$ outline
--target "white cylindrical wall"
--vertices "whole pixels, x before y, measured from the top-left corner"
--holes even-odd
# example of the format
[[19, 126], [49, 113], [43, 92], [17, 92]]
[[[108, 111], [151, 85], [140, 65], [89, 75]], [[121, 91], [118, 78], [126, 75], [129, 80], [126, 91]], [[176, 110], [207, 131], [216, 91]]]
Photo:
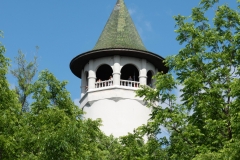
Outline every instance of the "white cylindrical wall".
[[111, 135], [112, 134], [116, 137], [127, 135], [129, 131], [129, 133], [133, 133], [133, 130], [142, 125], [147, 123], [147, 121], [150, 117], [150, 113], [151, 113], [150, 109], [135, 100], [127, 99], [121, 100], [117, 102], [116, 102], [112, 100], [104, 99], [98, 101], [94, 103], [89, 107], [85, 107], [84, 110], [87, 114], [86, 113], [85, 118], [90, 118], [96, 120], [94, 119], [101, 118], [102, 120], [102, 124], [104, 124], [100, 127], [103, 132], [107, 135]]

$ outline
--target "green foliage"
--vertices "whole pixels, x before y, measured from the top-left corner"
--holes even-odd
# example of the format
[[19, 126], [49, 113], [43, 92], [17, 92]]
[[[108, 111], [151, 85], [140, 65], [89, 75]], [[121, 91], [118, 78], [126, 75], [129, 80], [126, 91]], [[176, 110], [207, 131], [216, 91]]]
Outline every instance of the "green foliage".
[[16, 91], [19, 96], [19, 101], [21, 102], [22, 106], [22, 111], [24, 112], [29, 111], [29, 104], [27, 100], [27, 99], [31, 93], [30, 90], [32, 84], [33, 79], [37, 72], [37, 57], [34, 57], [33, 61], [27, 62], [24, 55], [20, 49], [18, 52], [18, 57], [15, 57], [16, 65], [17, 63], [17, 68], [12, 70], [11, 71], [12, 75], [17, 78], [18, 84], [15, 88]]
[[18, 102], [17, 96], [14, 91], [9, 90], [9, 85], [7, 79], [6, 80], [6, 75], [8, 71], [9, 61], [9, 59], [5, 58], [4, 54], [5, 52], [5, 48], [0, 42], [0, 114], [0, 159], [5, 159], [6, 156], [8, 160], [9, 158], [10, 160], [10, 155], [14, 154], [14, 150], [16, 147], [16, 143], [15, 145], [13, 134], [16, 126], [18, 126], [18, 114], [20, 110], [20, 105]]
[[[156, 89], [144, 87], [136, 93], [143, 98], [153, 110], [151, 119], [147, 126], [143, 126], [142, 130], [146, 133], [151, 136], [161, 133], [161, 126], [165, 127], [170, 134], [169, 140], [163, 139], [159, 139], [159, 145], [165, 146], [168, 153], [169, 159], [239, 159], [239, 138], [240, 133], [239, 116], [240, 111], [239, 90], [240, 80], [239, 82], [240, 48], [240, 16], [239, 12], [230, 8], [226, 5], [218, 6], [213, 23], [214, 27], [210, 27], [210, 22], [205, 15], [206, 11], [218, 2], [217, 0], [202, 0], [200, 6], [192, 9], [191, 21], [186, 17], [179, 15], [175, 17], [177, 25], [176, 33], [178, 33], [177, 39], [181, 45], [185, 45], [177, 55], [168, 57], [165, 61], [167, 65], [176, 75], [176, 79], [174, 79], [171, 73], [165, 75], [159, 74], [155, 76], [156, 82]], [[177, 101], [174, 90], [178, 85], [182, 86], [181, 103], [177, 103]], [[156, 104], [157, 100], [161, 105]]]
[[[177, 40], [184, 46], [177, 55], [168, 57], [165, 61], [171, 72], [167, 74], [158, 73], [155, 77], [155, 89], [145, 86], [137, 91], [137, 95], [144, 98], [144, 100], [152, 110], [151, 118], [147, 124], [140, 127], [132, 133], [117, 139], [111, 136], [105, 136], [99, 129], [101, 122], [82, 118], [83, 112], [72, 101], [66, 87], [67, 81], [59, 82], [53, 74], [46, 70], [41, 72], [37, 81], [33, 84], [32, 79], [36, 72], [36, 61], [28, 63], [21, 52], [17, 60], [20, 67], [13, 71], [18, 80], [21, 94], [17, 95], [15, 91], [10, 89], [6, 77], [8, 71], [9, 61], [4, 55], [5, 47], [0, 44], [0, 159], [31, 159], [35, 160], [42, 159], [73, 159], [146, 160], [172, 159], [183, 160], [193, 159], [197, 160], [214, 159], [231, 160], [240, 159], [240, 90], [240, 15], [238, 10], [233, 10], [226, 5], [218, 6], [212, 23], [206, 16], [209, 9], [217, 4], [218, 0], [201, 0], [199, 7], [193, 7], [191, 17], [186, 17], [179, 15], [175, 17], [176, 25]], [[32, 94], [31, 112], [20, 112], [26, 101], [21, 95], [27, 97]], [[160, 137], [163, 126], [169, 133], [169, 137]], [[180, 103], [175, 90], [181, 85], [181, 101]], [[148, 137], [147, 141], [142, 137]]]
[[201, 0], [200, 5], [201, 3], [202, 7], [205, 11], [212, 7], [213, 7], [214, 4], [220, 1], [218, 0]]
[[[23, 55], [21, 52], [18, 61], [25, 66], [14, 71], [21, 83], [21, 86], [25, 87], [27, 93], [32, 93], [33, 102], [31, 106], [32, 109], [28, 112], [21, 112], [22, 106], [22, 102], [21, 100], [14, 90], [10, 90], [6, 77], [8, 71], [9, 61], [4, 55], [5, 50], [4, 46], [0, 45], [0, 129], [0, 159], [6, 160], [23, 159], [29, 160], [30, 159], [36, 160], [59, 159], [107, 159], [112, 156], [115, 149], [107, 150], [107, 146], [103, 146], [102, 144], [111, 142], [111, 139], [107, 137], [101, 132], [99, 128], [101, 121], [99, 120], [95, 121], [88, 119], [82, 119], [83, 111], [76, 106], [70, 98], [70, 94], [66, 89], [67, 82], [61, 82], [56, 79], [53, 74], [46, 70], [41, 72], [37, 81], [32, 84], [30, 80], [24, 79], [25, 75], [26, 74], [33, 78], [35, 73], [30, 76], [31, 67], [35, 64], [34, 62], [26, 63]], [[115, 145], [114, 146], [119, 144], [116, 139], [111, 138]], [[26, 72], [20, 69], [30, 69]]]
[[16, 150], [15, 159], [103, 159], [108, 154], [101, 150], [99, 141], [101, 141], [100, 137], [104, 136], [99, 129], [100, 121], [93, 121], [89, 119], [84, 120], [81, 118], [83, 113], [71, 100], [69, 92], [65, 88], [67, 82], [60, 82], [47, 70], [41, 72], [39, 78], [31, 87], [34, 101], [31, 106], [32, 110], [22, 115], [19, 121], [20, 126], [19, 126], [14, 134], [14, 136], [19, 148]]
[[53, 74], [46, 70], [41, 72], [38, 80], [34, 83], [32, 87], [33, 96], [32, 98], [36, 101], [32, 103], [32, 109], [34, 114], [38, 114], [43, 110], [52, 107], [57, 107], [64, 110], [67, 114], [72, 115], [76, 107], [70, 98], [70, 94], [69, 93], [66, 89], [65, 87], [67, 83], [66, 81], [60, 82], [55, 78]]
[[159, 144], [155, 137], [154, 139], [153, 137], [146, 140], [146, 136], [143, 136], [141, 130], [137, 130], [133, 132], [135, 133], [129, 133], [128, 135], [120, 137], [119, 139], [112, 139], [112, 136], [108, 137], [108, 141], [111, 140], [111, 144], [110, 147], [106, 148], [106, 149], [109, 153], [106, 159], [113, 160], [157, 160], [166, 159], [167, 157], [167, 153], [164, 149], [160, 149]]

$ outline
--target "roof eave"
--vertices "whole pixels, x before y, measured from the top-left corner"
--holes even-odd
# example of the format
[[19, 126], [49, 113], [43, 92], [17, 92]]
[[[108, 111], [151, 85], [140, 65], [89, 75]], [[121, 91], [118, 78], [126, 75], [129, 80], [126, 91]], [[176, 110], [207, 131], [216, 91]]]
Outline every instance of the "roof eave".
[[153, 64], [158, 70], [158, 71], [162, 71], [165, 73], [169, 72], [168, 71], [168, 69], [164, 64], [164, 58], [154, 53], [147, 51], [139, 50], [135, 49], [123, 48], [107, 48], [105, 49], [93, 50], [80, 54], [74, 58], [72, 60], [70, 63], [70, 68], [73, 74], [78, 77], [81, 78], [81, 73], [87, 63], [92, 59], [96, 59], [98, 58], [111, 56], [118, 55], [123, 56], [134, 57], [138, 58], [145, 59], [149, 62]]

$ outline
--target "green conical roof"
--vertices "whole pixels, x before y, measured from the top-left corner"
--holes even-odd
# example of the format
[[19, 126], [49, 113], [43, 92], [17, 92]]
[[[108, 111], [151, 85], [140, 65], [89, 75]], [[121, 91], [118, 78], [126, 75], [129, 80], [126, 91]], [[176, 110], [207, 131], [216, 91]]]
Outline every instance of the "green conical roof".
[[129, 49], [146, 50], [133, 22], [123, 0], [118, 0], [106, 25], [100, 37], [93, 50], [103, 49], [112, 48], [125, 48]]

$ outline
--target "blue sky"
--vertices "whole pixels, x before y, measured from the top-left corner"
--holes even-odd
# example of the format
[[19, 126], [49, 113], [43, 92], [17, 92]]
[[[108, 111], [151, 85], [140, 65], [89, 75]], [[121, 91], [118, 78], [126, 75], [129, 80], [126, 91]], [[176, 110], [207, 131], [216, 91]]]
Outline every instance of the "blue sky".
[[[52, 0], [48, 1], [44, 0], [39, 1], [33, 0], [0, 0], [1, 7], [0, 12], [0, 28], [4, 33], [4, 38], [0, 40], [7, 49], [6, 56], [13, 60], [20, 48], [24, 52], [29, 60], [35, 55], [36, 51], [35, 47], [39, 45], [38, 58], [39, 70], [48, 69], [60, 80], [68, 80], [67, 88], [71, 94], [72, 99], [75, 100], [80, 97], [80, 80], [72, 74], [69, 68], [69, 64], [72, 59], [79, 54], [91, 50], [94, 46], [98, 39], [112, 11], [117, 0]], [[175, 22], [173, 16], [179, 14], [189, 16], [192, 8], [198, 5], [199, 0], [129, 0], [125, 0], [126, 5], [131, 15], [146, 48], [150, 51], [158, 54], [164, 57], [175, 54], [182, 48], [175, 39], [177, 35], [174, 31]], [[236, 0], [219, 0], [223, 3], [226, 3], [235, 8], [237, 7]], [[12, 76], [8, 76], [11, 85], [16, 83]]]

